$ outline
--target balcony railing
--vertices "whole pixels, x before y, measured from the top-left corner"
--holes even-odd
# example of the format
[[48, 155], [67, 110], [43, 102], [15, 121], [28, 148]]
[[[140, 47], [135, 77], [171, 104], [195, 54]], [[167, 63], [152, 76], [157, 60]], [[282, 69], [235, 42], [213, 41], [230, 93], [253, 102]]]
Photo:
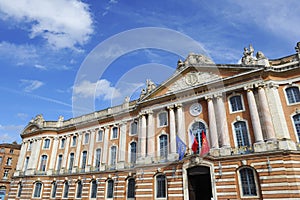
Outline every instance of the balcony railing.
[[254, 152], [253, 148], [250, 146], [242, 146], [240, 147], [232, 148], [231, 154], [233, 155], [240, 154], [238, 155], [245, 154], [249, 154]]

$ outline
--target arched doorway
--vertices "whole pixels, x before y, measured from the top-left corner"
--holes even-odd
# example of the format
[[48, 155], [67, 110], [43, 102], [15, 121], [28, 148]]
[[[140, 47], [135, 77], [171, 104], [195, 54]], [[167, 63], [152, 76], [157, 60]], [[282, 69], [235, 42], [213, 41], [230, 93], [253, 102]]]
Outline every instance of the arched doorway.
[[1, 186], [0, 189], [0, 200], [4, 200], [5, 199], [6, 191], [6, 187], [5, 186]]
[[205, 200], [209, 200], [213, 197], [212, 193], [211, 180], [210, 168], [209, 167], [201, 166], [197, 166], [187, 169], [188, 177], [188, 186], [189, 196], [189, 200], [200, 200], [198, 199]]

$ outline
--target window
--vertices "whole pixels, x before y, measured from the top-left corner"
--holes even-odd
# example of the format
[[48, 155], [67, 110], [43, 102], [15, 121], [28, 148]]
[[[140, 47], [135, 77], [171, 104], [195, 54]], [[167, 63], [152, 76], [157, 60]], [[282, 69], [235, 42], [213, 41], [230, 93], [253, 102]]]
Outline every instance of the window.
[[296, 133], [298, 137], [298, 141], [300, 141], [300, 114], [296, 114], [298, 115], [293, 116], [293, 120]]
[[69, 184], [67, 180], [64, 184], [63, 197], [64, 198], [68, 198], [69, 188]]
[[63, 149], [65, 147], [65, 143], [66, 139], [64, 137], [63, 139], [62, 137], [61, 142], [60, 148]]
[[8, 158], [6, 164], [6, 165], [11, 166], [12, 164], [12, 158]]
[[20, 198], [22, 193], [23, 188], [23, 184], [20, 182], [18, 185], [18, 190], [17, 197]]
[[3, 153], [5, 152], [5, 148], [1, 148], [0, 152]]
[[9, 170], [5, 169], [7, 170], [4, 170], [3, 179], [7, 179], [9, 174]]
[[96, 152], [95, 163], [95, 167], [98, 171], [100, 167], [101, 152], [101, 149], [97, 149]]
[[137, 147], [136, 142], [132, 142], [130, 145], [130, 162], [131, 164], [135, 164], [136, 162], [136, 149]]
[[0, 156], [0, 165], [2, 162], [3, 158]]
[[116, 152], [117, 154], [116, 149], [117, 151], [116, 146], [112, 146], [111, 149], [111, 161], [110, 159], [111, 168], [113, 168], [113, 170], [116, 166]]
[[89, 142], [89, 133], [86, 133], [84, 137], [84, 144], [88, 144]]
[[137, 121], [135, 121], [131, 123], [131, 133], [130, 131], [131, 135], [136, 135], [137, 133], [138, 125]]
[[68, 170], [71, 172], [73, 168], [74, 158], [74, 153], [70, 153], [69, 162], [69, 166]]
[[107, 182], [107, 198], [113, 198], [114, 186], [114, 181], [111, 179], [110, 178]]
[[229, 102], [230, 100], [230, 104], [231, 112], [235, 112], [243, 110], [242, 96], [241, 95], [238, 95], [230, 97]]
[[201, 152], [200, 151], [202, 144], [202, 130], [205, 134], [206, 132], [205, 124], [201, 122], [195, 122], [192, 126], [190, 130], [191, 132], [195, 137], [198, 143], [197, 154]]
[[31, 151], [33, 142], [31, 140], [28, 146], [28, 151]]
[[57, 182], [54, 181], [52, 184], [51, 197], [51, 198], [55, 198], [56, 196], [57, 186]]
[[57, 166], [56, 170], [59, 171], [60, 171], [62, 162], [63, 155], [59, 155], [58, 157]]
[[167, 114], [167, 112], [161, 112], [161, 114], [160, 112], [158, 116], [159, 120], [159, 124], [158, 122], [159, 126], [159, 127], [166, 126], [168, 125]]
[[103, 130], [98, 130], [97, 135], [97, 140], [98, 142], [102, 141], [103, 134]]
[[82, 196], [82, 181], [78, 181], [77, 184], [76, 198], [81, 198]]
[[246, 123], [242, 121], [241, 121], [234, 123], [234, 126], [236, 137], [237, 146], [240, 147], [246, 146], [250, 146], [250, 142], [249, 140], [248, 133], [246, 125]]
[[45, 139], [44, 143], [44, 147], [42, 148], [46, 149], [49, 149], [50, 145], [50, 139]]
[[26, 171], [28, 167], [29, 159], [31, 157], [26, 157], [24, 165], [24, 171]]
[[168, 156], [168, 139], [167, 135], [162, 135], [159, 137], [160, 151], [160, 159], [162, 160], [166, 160]]
[[127, 199], [131, 199], [130, 198], [134, 199], [135, 197], [135, 179], [133, 178], [129, 178], [127, 184], [128, 182], [127, 193]]
[[84, 170], [86, 166], [87, 156], [87, 151], [83, 151], [82, 154], [82, 158], [81, 169]]
[[42, 183], [40, 182], [36, 182], [35, 184], [33, 197], [36, 198], [40, 198], [41, 196], [42, 187]]
[[75, 136], [73, 136], [72, 141], [72, 146], [76, 146], [77, 137]]
[[97, 181], [96, 180], [92, 180], [91, 185], [91, 198], [96, 198], [97, 196]]
[[166, 177], [163, 175], [160, 175], [156, 176], [156, 198], [166, 198]]
[[14, 150], [12, 149], [10, 149], [10, 154], [13, 154]]
[[295, 86], [294, 87], [290, 87], [285, 90], [286, 92], [286, 94], [288, 101], [289, 104], [300, 102], [300, 95], [299, 88]]
[[118, 127], [113, 127], [112, 132], [113, 132], [112, 135], [112, 139], [114, 139], [118, 138]]
[[257, 196], [257, 191], [254, 174], [253, 170], [249, 168], [243, 168], [239, 170], [242, 193], [243, 196]]
[[40, 171], [44, 171], [42, 172], [46, 171], [47, 157], [47, 155], [42, 155], [40, 165]]

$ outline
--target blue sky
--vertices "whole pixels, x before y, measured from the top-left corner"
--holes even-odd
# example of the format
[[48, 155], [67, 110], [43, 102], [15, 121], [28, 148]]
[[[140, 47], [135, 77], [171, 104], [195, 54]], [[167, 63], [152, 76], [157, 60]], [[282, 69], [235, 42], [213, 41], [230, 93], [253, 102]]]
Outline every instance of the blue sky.
[[[0, 90], [1, 94], [0, 115], [0, 142], [22, 141], [19, 134], [29, 121], [38, 114], [42, 114], [46, 120], [57, 120], [61, 114], [66, 119], [73, 117], [72, 99], [79, 97], [93, 97], [96, 110], [106, 108], [113, 104], [121, 103], [124, 97], [123, 93], [135, 91], [139, 91], [146, 79], [148, 71], [158, 71], [162, 69], [164, 73], [157, 73], [162, 76], [156, 82], [167, 78], [176, 67], [177, 60], [185, 57], [158, 49], [147, 48], [125, 53], [114, 60], [95, 82], [88, 81], [73, 87], [79, 70], [92, 50], [98, 45], [119, 33], [129, 30], [146, 27], [155, 27], [173, 30], [188, 36], [201, 44], [206, 53], [217, 63], [237, 63], [243, 54], [243, 48], [251, 43], [256, 51], [262, 51], [269, 59], [282, 57], [295, 53], [294, 47], [300, 39], [300, 2], [296, 0], [243, 1], [193, 0], [182, 1], [176, 0], [129, 1], [121, 0], [82, 1], [68, 0], [53, 0], [49, 1], [31, 0], [26, 1], [8, 0], [0, 0], [0, 61], [1, 67]], [[140, 77], [134, 82], [126, 83], [119, 81], [131, 79], [128, 74], [130, 71]], [[107, 49], [106, 53], [110, 55], [116, 53]], [[174, 46], [181, 46], [180, 42], [174, 41]], [[155, 62], [155, 67], [148, 65]], [[141, 71], [135, 66], [142, 66]], [[130, 95], [133, 100], [137, 95]], [[143, 37], [148, 38], [147, 33]]]

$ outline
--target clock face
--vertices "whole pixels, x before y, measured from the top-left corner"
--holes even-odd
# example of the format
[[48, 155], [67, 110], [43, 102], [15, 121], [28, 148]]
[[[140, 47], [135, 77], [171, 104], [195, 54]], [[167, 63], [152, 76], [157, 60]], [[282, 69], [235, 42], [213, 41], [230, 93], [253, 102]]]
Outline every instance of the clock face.
[[202, 108], [201, 104], [197, 103], [195, 103], [191, 105], [190, 108], [190, 114], [193, 116], [197, 116], [202, 112]]

